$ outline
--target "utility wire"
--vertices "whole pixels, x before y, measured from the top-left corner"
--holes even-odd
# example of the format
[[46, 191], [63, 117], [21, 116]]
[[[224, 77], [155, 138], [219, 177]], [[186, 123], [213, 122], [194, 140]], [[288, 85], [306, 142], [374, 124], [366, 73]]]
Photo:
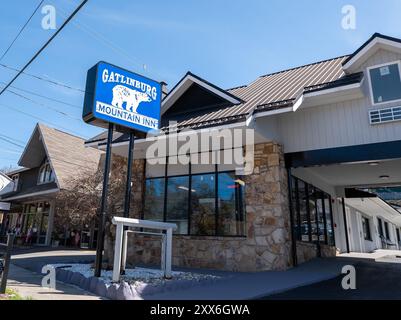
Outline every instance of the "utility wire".
[[66, 131], [67, 132], [71, 132], [80, 137], [85, 138], [83, 139], [88, 139], [88, 137], [86, 136], [82, 136], [81, 133], [78, 133], [67, 128], [51, 122], [42, 118], [38, 117], [34, 115], [20, 110], [5, 104], [0, 104], [0, 106], [1, 106], [19, 113], [23, 114], [27, 116], [35, 119], [41, 121], [41, 122], [50, 124], [52, 126], [60, 128]]
[[24, 148], [24, 147], [7, 139], [0, 136], [0, 140], [4, 141], [15, 146], [22, 148]]
[[[67, 102], [50, 97], [34, 92], [29, 90], [23, 89], [19, 87], [14, 86], [10, 86], [10, 88], [27, 93], [41, 98], [46, 99], [50, 101], [62, 104], [79, 109], [82, 109], [82, 106], [71, 104]], [[2, 81], [0, 81], [0, 84], [4, 84], [5, 85], [6, 83]]]
[[23, 74], [34, 78], [39, 80], [43, 81], [62, 87], [80, 92], [85, 93], [86, 91], [82, 89], [70, 86], [61, 82], [59, 82], [44, 78], [40, 76], [25, 72], [22, 71], [22, 69], [19, 69], [0, 63], [0, 66], [4, 68], [18, 72], [20, 73], [18, 74]]
[[20, 35], [28, 24], [37, 11], [44, 1], [45, 0], [42, 0], [35, 9], [31, 15], [22, 27], [7, 49], [6, 50], [2, 55], [0, 58], [0, 62], [2, 60], [11, 48]]
[[2, 134], [0, 132], [0, 136], [4, 137], [5, 138], [9, 139], [21, 144], [25, 144], [25, 142], [21, 140], [11, 137], [7, 136], [8, 135]]
[[[80, 167], [81, 168], [86, 166], [84, 165], [89, 163], [88, 162], [87, 160], [83, 160], [83, 162], [81, 163], [76, 162], [68, 161], [64, 159], [59, 158], [59, 157], [52, 156], [50, 157], [52, 160], [56, 160], [60, 162], [66, 163]], [[25, 149], [25, 146], [23, 146], [15, 142], [16, 139], [12, 138], [8, 138], [9, 141], [4, 140], [5, 141], [18, 147], [22, 149]], [[3, 140], [2, 138], [2, 134], [0, 134], [0, 140]], [[96, 162], [90, 161], [90, 163], [97, 164]], [[18, 153], [19, 155], [19, 152], [15, 152]], [[11, 151], [10, 149], [9, 151]]]
[[7, 92], [11, 93], [19, 97], [36, 104], [44, 107], [48, 109], [58, 113], [62, 115], [70, 118], [77, 121], [81, 122], [81, 119], [73, 116], [67, 113], [61, 111], [55, 108], [48, 106], [47, 105], [40, 102], [34, 100], [21, 94], [8, 89]]
[[61, 31], [69, 22], [79, 11], [87, 2], [89, 0], [83, 0], [81, 3], [60, 27], [40, 49], [35, 54], [25, 65], [4, 88], [0, 91], [0, 95], [4, 93], [8, 88], [24, 71], [39, 55], [48, 45]]

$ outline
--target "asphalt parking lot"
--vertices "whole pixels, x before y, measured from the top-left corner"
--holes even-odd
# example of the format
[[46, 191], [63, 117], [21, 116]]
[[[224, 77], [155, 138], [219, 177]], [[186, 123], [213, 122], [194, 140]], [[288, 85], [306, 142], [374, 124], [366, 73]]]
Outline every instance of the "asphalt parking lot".
[[377, 262], [368, 260], [358, 261], [354, 264], [356, 272], [356, 290], [344, 290], [341, 284], [342, 280], [345, 275], [311, 285], [298, 288], [278, 294], [262, 298], [264, 300], [297, 300], [301, 299], [310, 300], [354, 300], [358, 299], [391, 300], [397, 300], [401, 299], [401, 263], [397, 262], [397, 258], [386, 262]]

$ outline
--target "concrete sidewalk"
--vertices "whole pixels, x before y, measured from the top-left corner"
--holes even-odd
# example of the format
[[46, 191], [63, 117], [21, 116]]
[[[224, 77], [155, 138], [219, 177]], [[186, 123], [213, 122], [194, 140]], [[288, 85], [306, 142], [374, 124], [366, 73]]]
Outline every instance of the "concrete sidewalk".
[[225, 279], [211, 285], [196, 287], [153, 295], [148, 299], [155, 300], [219, 300], [223, 299], [232, 300], [243, 300], [256, 299], [281, 292], [334, 278], [341, 274], [341, 270], [344, 265], [353, 264], [353, 261], [345, 258], [341, 259], [335, 258], [328, 258], [324, 259], [317, 259], [286, 271], [270, 271], [255, 273], [237, 273], [228, 279]]
[[14, 289], [24, 298], [31, 298], [35, 300], [102, 300], [103, 298], [96, 296], [81, 289], [75, 286], [69, 285], [61, 282], [57, 282], [55, 290], [41, 287], [41, 283], [43, 275], [39, 274], [17, 266], [11, 263], [7, 286], [7, 288]]

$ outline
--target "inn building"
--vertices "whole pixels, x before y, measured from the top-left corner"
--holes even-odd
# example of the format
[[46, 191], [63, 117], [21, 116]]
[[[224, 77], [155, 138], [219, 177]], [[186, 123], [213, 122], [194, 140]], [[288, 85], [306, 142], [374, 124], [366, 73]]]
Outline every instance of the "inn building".
[[[241, 271], [283, 270], [316, 257], [327, 257], [346, 252], [370, 252], [376, 249], [400, 249], [401, 215], [399, 209], [381, 198], [374, 190], [401, 186], [401, 40], [376, 33], [351, 54], [261, 76], [247, 85], [226, 90], [189, 72], [162, 99], [161, 137], [138, 138], [135, 143], [133, 202], [131, 217], [176, 223], [178, 227], [173, 238], [173, 265]], [[251, 172], [244, 174], [237, 165], [219, 162], [175, 164], [180, 151], [156, 156], [166, 161], [150, 162], [145, 153], [155, 140], [167, 135], [184, 135], [187, 129], [210, 136], [215, 130], [254, 129], [254, 143]], [[128, 238], [128, 263], [159, 263], [160, 240], [152, 235], [134, 234]], [[122, 157], [127, 157], [128, 139], [126, 134], [116, 133], [113, 138], [112, 153]], [[223, 156], [224, 150], [212, 146], [208, 149], [200, 148], [190, 154], [205, 157]], [[86, 146], [104, 150], [106, 145], [104, 133], [86, 141]], [[231, 145], [230, 149], [246, 150], [245, 145]], [[184, 145], [185, 141], [178, 141], [178, 146]]]

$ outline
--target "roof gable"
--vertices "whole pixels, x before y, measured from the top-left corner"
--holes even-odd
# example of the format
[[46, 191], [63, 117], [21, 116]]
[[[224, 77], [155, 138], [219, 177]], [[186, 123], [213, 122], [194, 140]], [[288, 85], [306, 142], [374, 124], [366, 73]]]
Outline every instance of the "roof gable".
[[194, 89], [193, 85], [195, 84], [200, 87], [206, 92], [210, 94], [211, 96], [218, 97], [222, 100], [227, 102], [227, 103], [236, 105], [242, 103], [241, 99], [227, 91], [222, 89], [207, 81], [189, 72], [177, 83], [177, 84], [163, 100], [161, 112], [163, 114], [175, 104], [190, 88]]
[[95, 172], [98, 168], [99, 163], [102, 152], [92, 148], [86, 148], [84, 144], [84, 139], [43, 125], [44, 124], [37, 124], [31, 137], [19, 161], [19, 165], [31, 168], [40, 166], [43, 162], [43, 160], [47, 158], [54, 172], [56, 178], [56, 182], [59, 188], [68, 188], [69, 183], [75, 177], [84, 172]]
[[346, 73], [351, 73], [359, 71], [362, 64], [370, 57], [375, 54], [378, 50], [382, 49], [386, 50], [391, 51], [401, 52], [401, 40], [397, 38], [392, 37], [380, 34], [381, 33], [375, 33], [360, 47], [343, 62], [343, 68]]

